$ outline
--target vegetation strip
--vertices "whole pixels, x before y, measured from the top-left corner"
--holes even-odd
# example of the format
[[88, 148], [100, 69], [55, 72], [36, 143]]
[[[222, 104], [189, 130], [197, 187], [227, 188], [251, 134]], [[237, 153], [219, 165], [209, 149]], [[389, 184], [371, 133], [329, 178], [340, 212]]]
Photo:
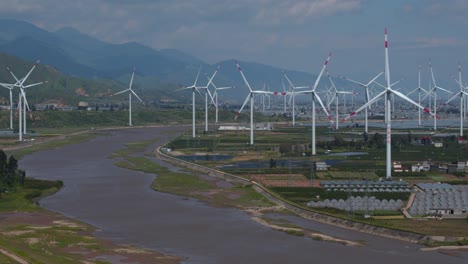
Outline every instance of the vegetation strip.
[[[8, 188], [8, 192], [1, 193], [0, 200], [0, 263], [74, 263], [78, 262], [89, 263], [108, 263], [113, 257], [134, 263], [163, 263], [170, 264], [184, 261], [181, 257], [165, 255], [155, 251], [144, 250], [128, 245], [117, 245], [105, 240], [96, 237], [92, 234], [95, 230], [91, 226], [68, 219], [63, 216], [44, 210], [35, 202], [40, 198], [54, 193], [60, 189], [63, 184], [61, 181], [50, 181], [27, 178], [22, 177], [13, 182], [25, 181], [23, 185], [17, 184]], [[21, 149], [22, 154], [30, 153], [35, 151], [53, 148], [69, 144], [85, 141], [101, 133], [95, 130], [79, 131], [70, 136], [60, 136], [42, 141], [38, 140], [13, 147], [9, 151]], [[17, 170], [10, 156], [10, 164], [1, 151], [0, 162], [4, 168], [9, 168]]]
[[244, 182], [246, 184], [253, 184], [256, 188], [254, 189], [260, 192], [271, 201], [276, 204], [281, 205], [304, 217], [317, 221], [359, 231], [412, 242], [420, 242], [429, 238], [425, 235], [394, 229], [370, 225], [365, 223], [339, 218], [333, 216], [320, 213], [299, 206], [281, 198], [256, 182], [250, 181], [244, 178], [212, 169], [207, 167], [181, 160], [162, 153], [159, 146], [155, 151], [155, 153], [159, 158], [177, 165], [201, 171], [210, 176]]
[[12, 259], [18, 263], [23, 264], [29, 264], [30, 262], [9, 251], [5, 249], [0, 247], [0, 253], [1, 253]]

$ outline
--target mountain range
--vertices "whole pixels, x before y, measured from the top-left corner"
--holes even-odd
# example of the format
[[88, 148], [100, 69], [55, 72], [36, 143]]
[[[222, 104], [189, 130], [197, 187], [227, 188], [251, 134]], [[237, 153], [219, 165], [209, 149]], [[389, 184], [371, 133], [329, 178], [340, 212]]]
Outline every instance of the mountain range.
[[[173, 98], [171, 99], [189, 98], [188, 93], [180, 92], [172, 93], [176, 88], [191, 85], [200, 69], [201, 73], [198, 85], [205, 85], [207, 76], [212, 74], [219, 64], [220, 69], [213, 83], [219, 86], [234, 86], [235, 89], [226, 90], [225, 96], [233, 100], [243, 100], [247, 94], [247, 90], [236, 67], [233, 59], [225, 60], [215, 64], [209, 64], [196, 57], [174, 49], [165, 49], [157, 50], [135, 42], [120, 44], [108, 43], [89, 36], [69, 27], [52, 32], [47, 31], [27, 22], [8, 19], [0, 19], [0, 52], [5, 53], [4, 60], [10, 55], [32, 62], [41, 59], [41, 65], [45, 65], [65, 75], [54, 79], [74, 78], [81, 81], [72, 81], [68, 83], [83, 82], [98, 82], [94, 86], [98, 86], [93, 93], [86, 91], [91, 99], [100, 94], [110, 94], [126, 87], [132, 70], [136, 67], [135, 89], [139, 88], [147, 99], [152, 99]], [[269, 89], [273, 91], [283, 91], [282, 80], [283, 73], [287, 73], [291, 80], [298, 86], [311, 85], [315, 81], [316, 75], [303, 72], [291, 71], [253, 62], [239, 61], [241, 66], [253, 89]], [[62, 92], [51, 94], [52, 97], [60, 94], [65, 98], [69, 97], [62, 93], [73, 91], [82, 87], [64, 87]], [[7, 82], [8, 74], [0, 73], [1, 82]], [[43, 90], [47, 90], [52, 86], [61, 86], [50, 81]], [[321, 86], [329, 85], [328, 81], [325, 76], [321, 82]], [[343, 84], [343, 80], [336, 80], [337, 85]], [[47, 79], [51, 73], [44, 73]]]

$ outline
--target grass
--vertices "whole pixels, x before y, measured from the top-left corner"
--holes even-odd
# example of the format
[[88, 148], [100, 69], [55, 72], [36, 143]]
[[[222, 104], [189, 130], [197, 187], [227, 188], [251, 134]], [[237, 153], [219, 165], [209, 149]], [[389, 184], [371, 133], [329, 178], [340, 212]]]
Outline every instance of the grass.
[[12, 259], [1, 253], [0, 254], [0, 263], [5, 264], [17, 264], [17, 262], [12, 260]]
[[263, 207], [274, 205], [260, 194], [255, 191], [250, 185], [234, 185], [230, 188], [222, 189], [218, 188], [215, 182], [206, 180], [192, 172], [174, 172], [143, 156], [134, 156], [135, 153], [140, 152], [152, 141], [143, 141], [129, 144], [126, 144], [126, 148], [119, 150], [112, 155], [120, 159], [114, 163], [118, 166], [133, 170], [156, 174], [157, 176], [151, 186], [154, 190], [182, 196], [195, 198], [213, 205], [243, 208], [254, 206]]
[[[92, 236], [94, 228], [88, 225], [73, 221], [56, 214], [48, 212], [33, 202], [41, 197], [55, 193], [62, 185], [62, 181], [49, 181], [25, 178], [24, 187], [18, 187], [15, 192], [2, 194], [0, 198], [0, 214], [4, 214], [0, 219], [0, 246], [32, 263], [69, 264], [81, 262], [88, 263], [96, 256], [110, 256], [115, 255], [125, 258], [129, 255], [114, 252], [119, 247]], [[144, 255], [151, 254], [152, 263], [178, 263], [178, 258], [162, 255], [158, 253], [152, 252]], [[0, 263], [15, 263], [8, 257], [0, 254]], [[13, 221], [5, 221], [8, 217], [17, 215], [18, 219]], [[25, 216], [29, 213], [34, 215]], [[99, 263], [94, 261], [91, 263]]]
[[55, 138], [39, 144], [35, 144], [29, 147], [21, 148], [13, 150], [6, 150], [7, 153], [15, 156], [19, 160], [24, 156], [30, 154], [34, 152], [45, 150], [58, 148], [67, 145], [71, 144], [75, 144], [87, 141], [99, 135], [99, 132], [91, 132], [87, 133], [79, 134], [68, 136], [61, 138]]
[[382, 225], [398, 229], [412, 232], [416, 232], [429, 235], [436, 236], [468, 237], [468, 219], [446, 219], [441, 221], [433, 219], [427, 220], [396, 219], [387, 220], [381, 219], [377, 221]]
[[17, 211], [35, 211], [42, 210], [42, 208], [34, 203], [32, 202], [37, 199], [54, 193], [59, 190], [62, 185], [62, 181], [48, 181], [33, 179], [26, 178], [25, 181], [24, 187], [17, 187], [15, 192], [1, 194], [0, 203], [0, 212]]

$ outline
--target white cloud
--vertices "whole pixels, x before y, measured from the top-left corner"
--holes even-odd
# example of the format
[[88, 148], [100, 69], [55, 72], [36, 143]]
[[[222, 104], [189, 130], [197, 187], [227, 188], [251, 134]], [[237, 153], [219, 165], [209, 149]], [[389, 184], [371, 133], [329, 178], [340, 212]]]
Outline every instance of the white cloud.
[[254, 16], [254, 21], [261, 24], [274, 24], [287, 23], [302, 24], [312, 20], [316, 20], [320, 18], [341, 13], [352, 12], [356, 11], [362, 8], [363, 4], [363, 0], [320, 0], [298, 1], [292, 0], [288, 1], [274, 0], [269, 1], [269, 3], [259, 8], [255, 17]]

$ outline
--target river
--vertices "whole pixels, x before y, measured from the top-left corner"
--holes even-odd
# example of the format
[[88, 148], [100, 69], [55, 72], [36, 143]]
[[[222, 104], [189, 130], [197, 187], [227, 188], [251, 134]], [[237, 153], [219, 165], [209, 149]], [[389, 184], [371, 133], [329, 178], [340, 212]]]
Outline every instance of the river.
[[131, 244], [159, 251], [168, 254], [186, 257], [185, 263], [352, 263], [452, 263], [467, 263], [467, 251], [450, 254], [442, 254], [438, 252], [422, 252], [419, 245], [375, 236], [313, 222], [299, 218], [291, 217], [291, 221], [303, 226], [345, 239], [365, 241], [365, 247], [354, 247], [290, 235], [270, 229], [255, 222], [245, 213], [236, 209], [212, 207], [196, 200], [154, 191], [149, 187], [156, 175], [142, 173], [120, 168], [113, 164], [117, 159], [110, 156], [117, 150], [123, 148], [125, 143], [157, 138], [157, 142], [146, 149], [146, 154], [150, 153], [156, 146], [185, 129], [181, 127], [155, 127], [151, 128], [137, 128], [109, 131], [89, 141], [34, 153], [20, 160], [20, 167], [26, 170], [28, 177], [64, 181], [64, 186], [58, 193], [40, 200], [41, 207], [90, 224], [99, 229], [95, 234], [100, 237], [124, 244]]

